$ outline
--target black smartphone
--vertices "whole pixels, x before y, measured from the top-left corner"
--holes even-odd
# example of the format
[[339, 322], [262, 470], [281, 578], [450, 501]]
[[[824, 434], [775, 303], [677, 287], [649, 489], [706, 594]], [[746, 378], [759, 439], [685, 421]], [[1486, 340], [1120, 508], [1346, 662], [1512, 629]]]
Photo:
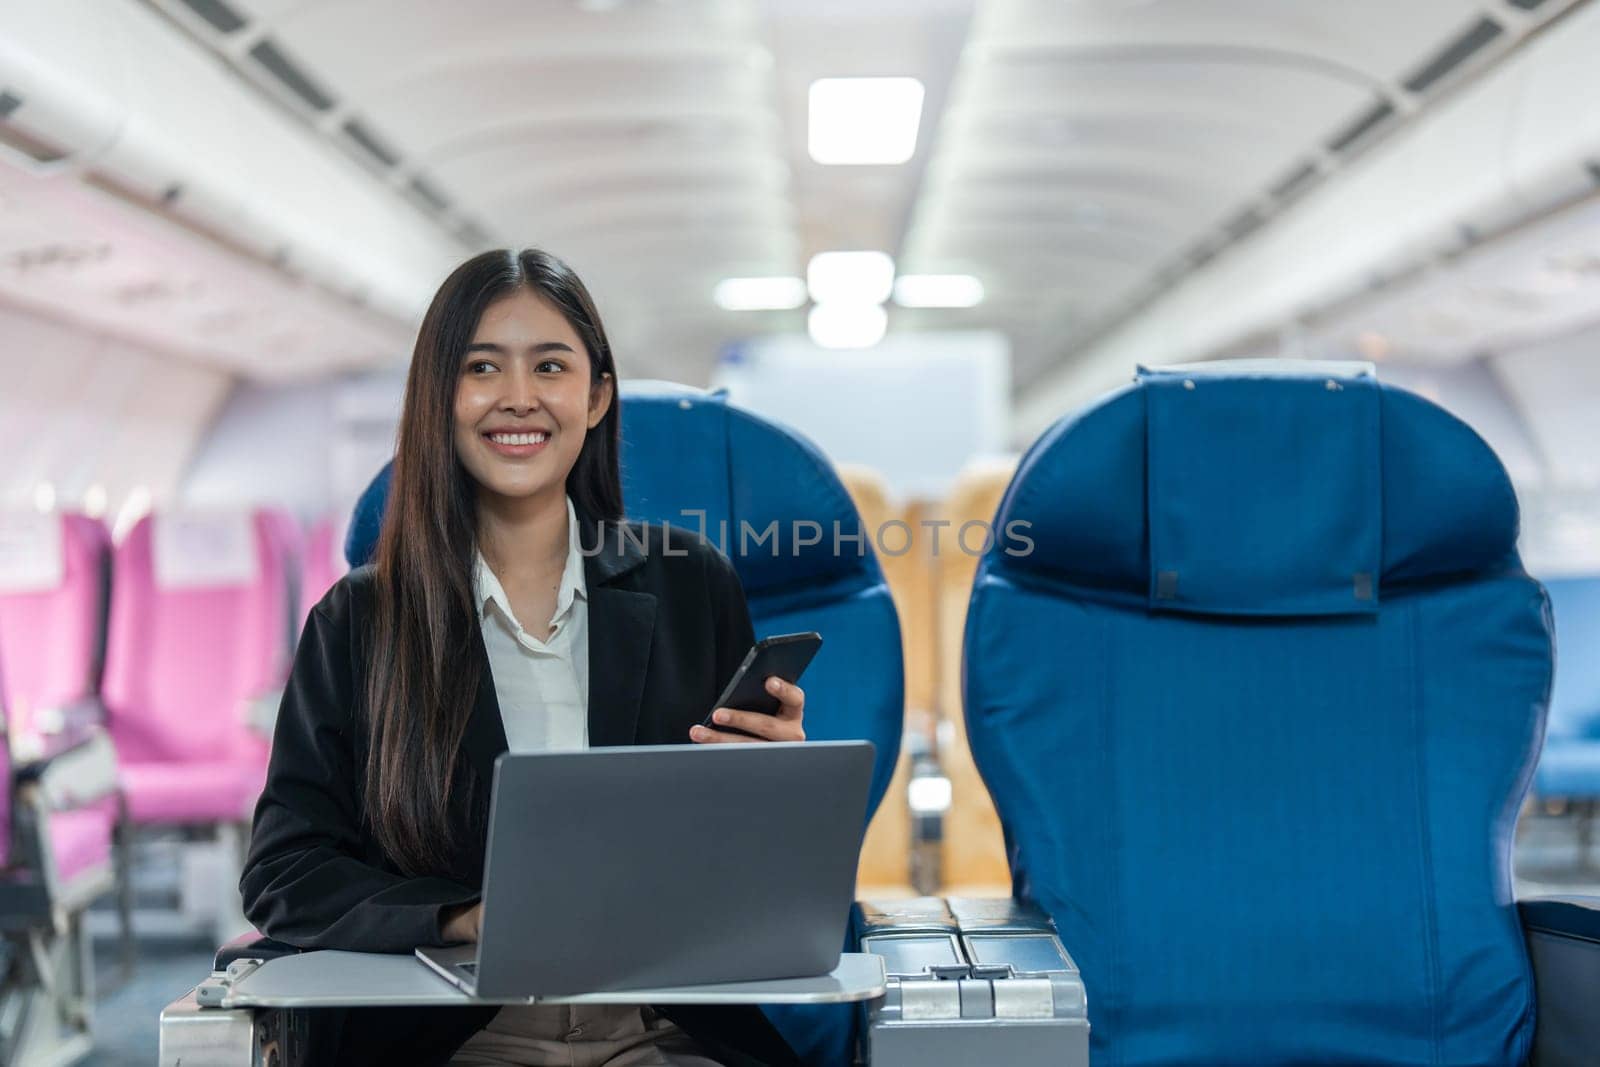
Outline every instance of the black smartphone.
[[[780, 701], [766, 690], [766, 679], [774, 675], [793, 684], [798, 680], [821, 646], [822, 638], [816, 631], [770, 636], [758, 641], [749, 652], [712, 708], [725, 707], [774, 715], [781, 709]], [[714, 724], [709, 711], [702, 725], [715, 729], [730, 729]]]

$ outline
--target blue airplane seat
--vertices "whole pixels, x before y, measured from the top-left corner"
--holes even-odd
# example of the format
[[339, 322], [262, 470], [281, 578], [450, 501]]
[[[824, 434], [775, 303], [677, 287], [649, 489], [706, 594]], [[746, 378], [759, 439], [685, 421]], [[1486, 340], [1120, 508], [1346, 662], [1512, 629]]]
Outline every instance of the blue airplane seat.
[[[806, 736], [819, 740], [867, 739], [876, 745], [868, 819], [885, 794], [898, 757], [903, 717], [903, 670], [898, 618], [865, 526], [831, 465], [810, 442], [776, 423], [725, 403], [724, 396], [670, 383], [643, 381], [623, 383], [621, 465], [625, 509], [630, 520], [670, 524], [701, 533], [730, 557], [740, 577], [758, 636], [805, 630], [820, 631], [825, 643], [801, 681], [807, 695]], [[352, 568], [369, 562], [375, 552], [391, 476], [391, 464], [385, 464], [356, 503], [344, 551]]]
[[1541, 798], [1600, 799], [1600, 576], [1554, 578], [1545, 583], [1549, 593], [1557, 637], [1557, 665], [1544, 750], [1536, 772], [1535, 791]]
[[[624, 382], [621, 393], [623, 498], [630, 520], [666, 523], [701, 533], [728, 555], [741, 579], [757, 636], [816, 629], [825, 643], [800, 682], [806, 693], [806, 732], [814, 740], [870, 739], [876, 750], [868, 820], [887, 791], [898, 756], [902, 727], [904, 680], [899, 621], [868, 532], [830, 463], [810, 442], [783, 426], [725, 402], [724, 396], [670, 383]], [[766, 1013], [807, 1063], [849, 1063], [855, 1023], [853, 1007], [770, 1006]], [[375, 547], [390, 475], [386, 465], [355, 508], [345, 551], [353, 567], [369, 561]]]
[[1053, 918], [1085, 978], [1096, 1067], [1288, 1064], [1518, 1065], [1526, 1062], [1535, 1024], [1531, 961], [1511, 894], [1513, 827], [1539, 751], [1552, 669], [1547, 600], [1516, 555], [1517, 507], [1506, 473], [1482, 439], [1442, 409], [1346, 365], [1221, 363], [1152, 373], [1048, 431], [1028, 452], [998, 511], [999, 528], [1021, 521], [1032, 546], [1007, 537], [980, 561], [964, 641], [965, 693], [970, 744], [1006, 830], [1016, 894], [1037, 901]]
[[865, 738], [877, 748], [868, 812], [875, 811], [888, 787], [899, 752], [904, 697], [899, 620], [868, 535], [854, 505], [828, 460], [808, 441], [783, 426], [725, 402], [722, 395], [665, 383], [644, 382], [623, 386], [621, 467], [625, 508], [630, 519], [677, 526], [701, 532], [729, 556], [739, 574], [758, 636], [808, 630], [820, 631], [825, 642], [800, 683], [807, 693], [806, 724], [808, 738], [832, 740]]
[[385, 511], [392, 474], [393, 463], [389, 460], [378, 472], [358, 499], [345, 535], [344, 556], [352, 569], [371, 563], [375, 555]]
[[[851, 500], [830, 464], [810, 442], [783, 426], [725, 402], [725, 396], [671, 383], [637, 382], [623, 384], [621, 468], [625, 509], [630, 519], [671, 524], [701, 532], [728, 555], [740, 575], [757, 636], [809, 630], [821, 632], [825, 642], [801, 681], [807, 696], [806, 727], [809, 739], [868, 739], [877, 747], [868, 819], [886, 793], [898, 757], [904, 699], [904, 676], [898, 618], [869, 536]], [[849, 1063], [857, 1015], [850, 1006], [773, 1006], [763, 1009], [804, 1061], [818, 1066]]]

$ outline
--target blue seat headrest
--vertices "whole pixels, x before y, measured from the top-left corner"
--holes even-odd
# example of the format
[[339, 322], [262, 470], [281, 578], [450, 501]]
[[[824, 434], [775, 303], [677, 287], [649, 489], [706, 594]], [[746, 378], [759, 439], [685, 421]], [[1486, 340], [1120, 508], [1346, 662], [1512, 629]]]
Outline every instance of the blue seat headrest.
[[[624, 383], [621, 391], [623, 499], [629, 520], [666, 523], [701, 532], [734, 560], [746, 592], [753, 597], [845, 584], [865, 586], [879, 580], [881, 573], [857, 511], [832, 466], [811, 443], [785, 427], [727, 403], [724, 395], [671, 383], [641, 381]], [[370, 562], [377, 545], [393, 464], [386, 464], [357, 501], [347, 535], [344, 553], [353, 567]]]
[[392, 475], [393, 461], [388, 461], [377, 473], [357, 501], [345, 537], [344, 554], [349, 565], [354, 568], [370, 563], [374, 558], [384, 515]]
[[1413, 581], [1497, 568], [1514, 559], [1519, 512], [1507, 474], [1488, 446], [1460, 420], [1414, 394], [1381, 384], [1362, 364], [1225, 362], [1141, 372], [1134, 384], [1052, 427], [1025, 456], [999, 511], [1000, 529], [1022, 520], [1033, 548], [991, 549], [991, 565], [1008, 573], [1143, 598], [1155, 610], [1231, 615], [1321, 615], [1375, 613], [1382, 593]]
[[634, 521], [665, 522], [702, 532], [734, 561], [747, 594], [755, 597], [833, 585], [841, 581], [863, 586], [877, 582], [881, 575], [855, 506], [829, 461], [806, 439], [779, 424], [726, 402], [725, 394], [644, 382], [623, 387], [621, 469], [626, 513]]

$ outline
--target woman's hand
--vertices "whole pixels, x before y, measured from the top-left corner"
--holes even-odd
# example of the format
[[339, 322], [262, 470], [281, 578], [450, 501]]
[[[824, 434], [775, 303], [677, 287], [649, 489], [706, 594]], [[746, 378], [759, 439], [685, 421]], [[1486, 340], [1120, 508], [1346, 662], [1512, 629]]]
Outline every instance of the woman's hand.
[[[803, 726], [804, 692], [796, 685], [771, 675], [766, 682], [767, 691], [780, 701], [780, 711], [775, 715], [718, 707], [713, 714], [713, 723], [731, 730], [713, 729], [698, 725], [691, 728], [689, 737], [697, 743], [715, 743], [781, 741], [795, 742], [806, 740]], [[730, 730], [744, 731], [743, 735]]]
[[445, 911], [441, 932], [442, 940], [447, 943], [466, 942], [476, 943], [480, 940], [482, 903], [472, 905], [462, 905]]

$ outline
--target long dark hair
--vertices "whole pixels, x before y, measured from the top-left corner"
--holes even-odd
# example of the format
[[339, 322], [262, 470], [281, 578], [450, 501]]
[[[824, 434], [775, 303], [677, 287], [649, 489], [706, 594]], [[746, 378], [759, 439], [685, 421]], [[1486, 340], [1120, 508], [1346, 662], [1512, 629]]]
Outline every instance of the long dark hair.
[[[454, 402], [465, 353], [485, 309], [496, 300], [525, 287], [555, 305], [588, 348], [592, 385], [616, 374], [614, 360], [600, 317], [584, 284], [564, 262], [544, 251], [489, 251], [464, 262], [442, 283], [421, 325], [408, 376], [390, 490], [374, 562], [376, 599], [366, 690], [369, 750], [363, 787], [366, 816], [380, 845], [399, 868], [411, 874], [457, 874], [447, 820], [460, 747], [480, 680], [480, 660], [473, 652], [476, 617], [473, 588], [476, 526], [476, 485], [456, 455], [453, 430]], [[565, 487], [585, 525], [621, 520], [618, 405], [615, 395], [603, 419], [588, 432]]]

